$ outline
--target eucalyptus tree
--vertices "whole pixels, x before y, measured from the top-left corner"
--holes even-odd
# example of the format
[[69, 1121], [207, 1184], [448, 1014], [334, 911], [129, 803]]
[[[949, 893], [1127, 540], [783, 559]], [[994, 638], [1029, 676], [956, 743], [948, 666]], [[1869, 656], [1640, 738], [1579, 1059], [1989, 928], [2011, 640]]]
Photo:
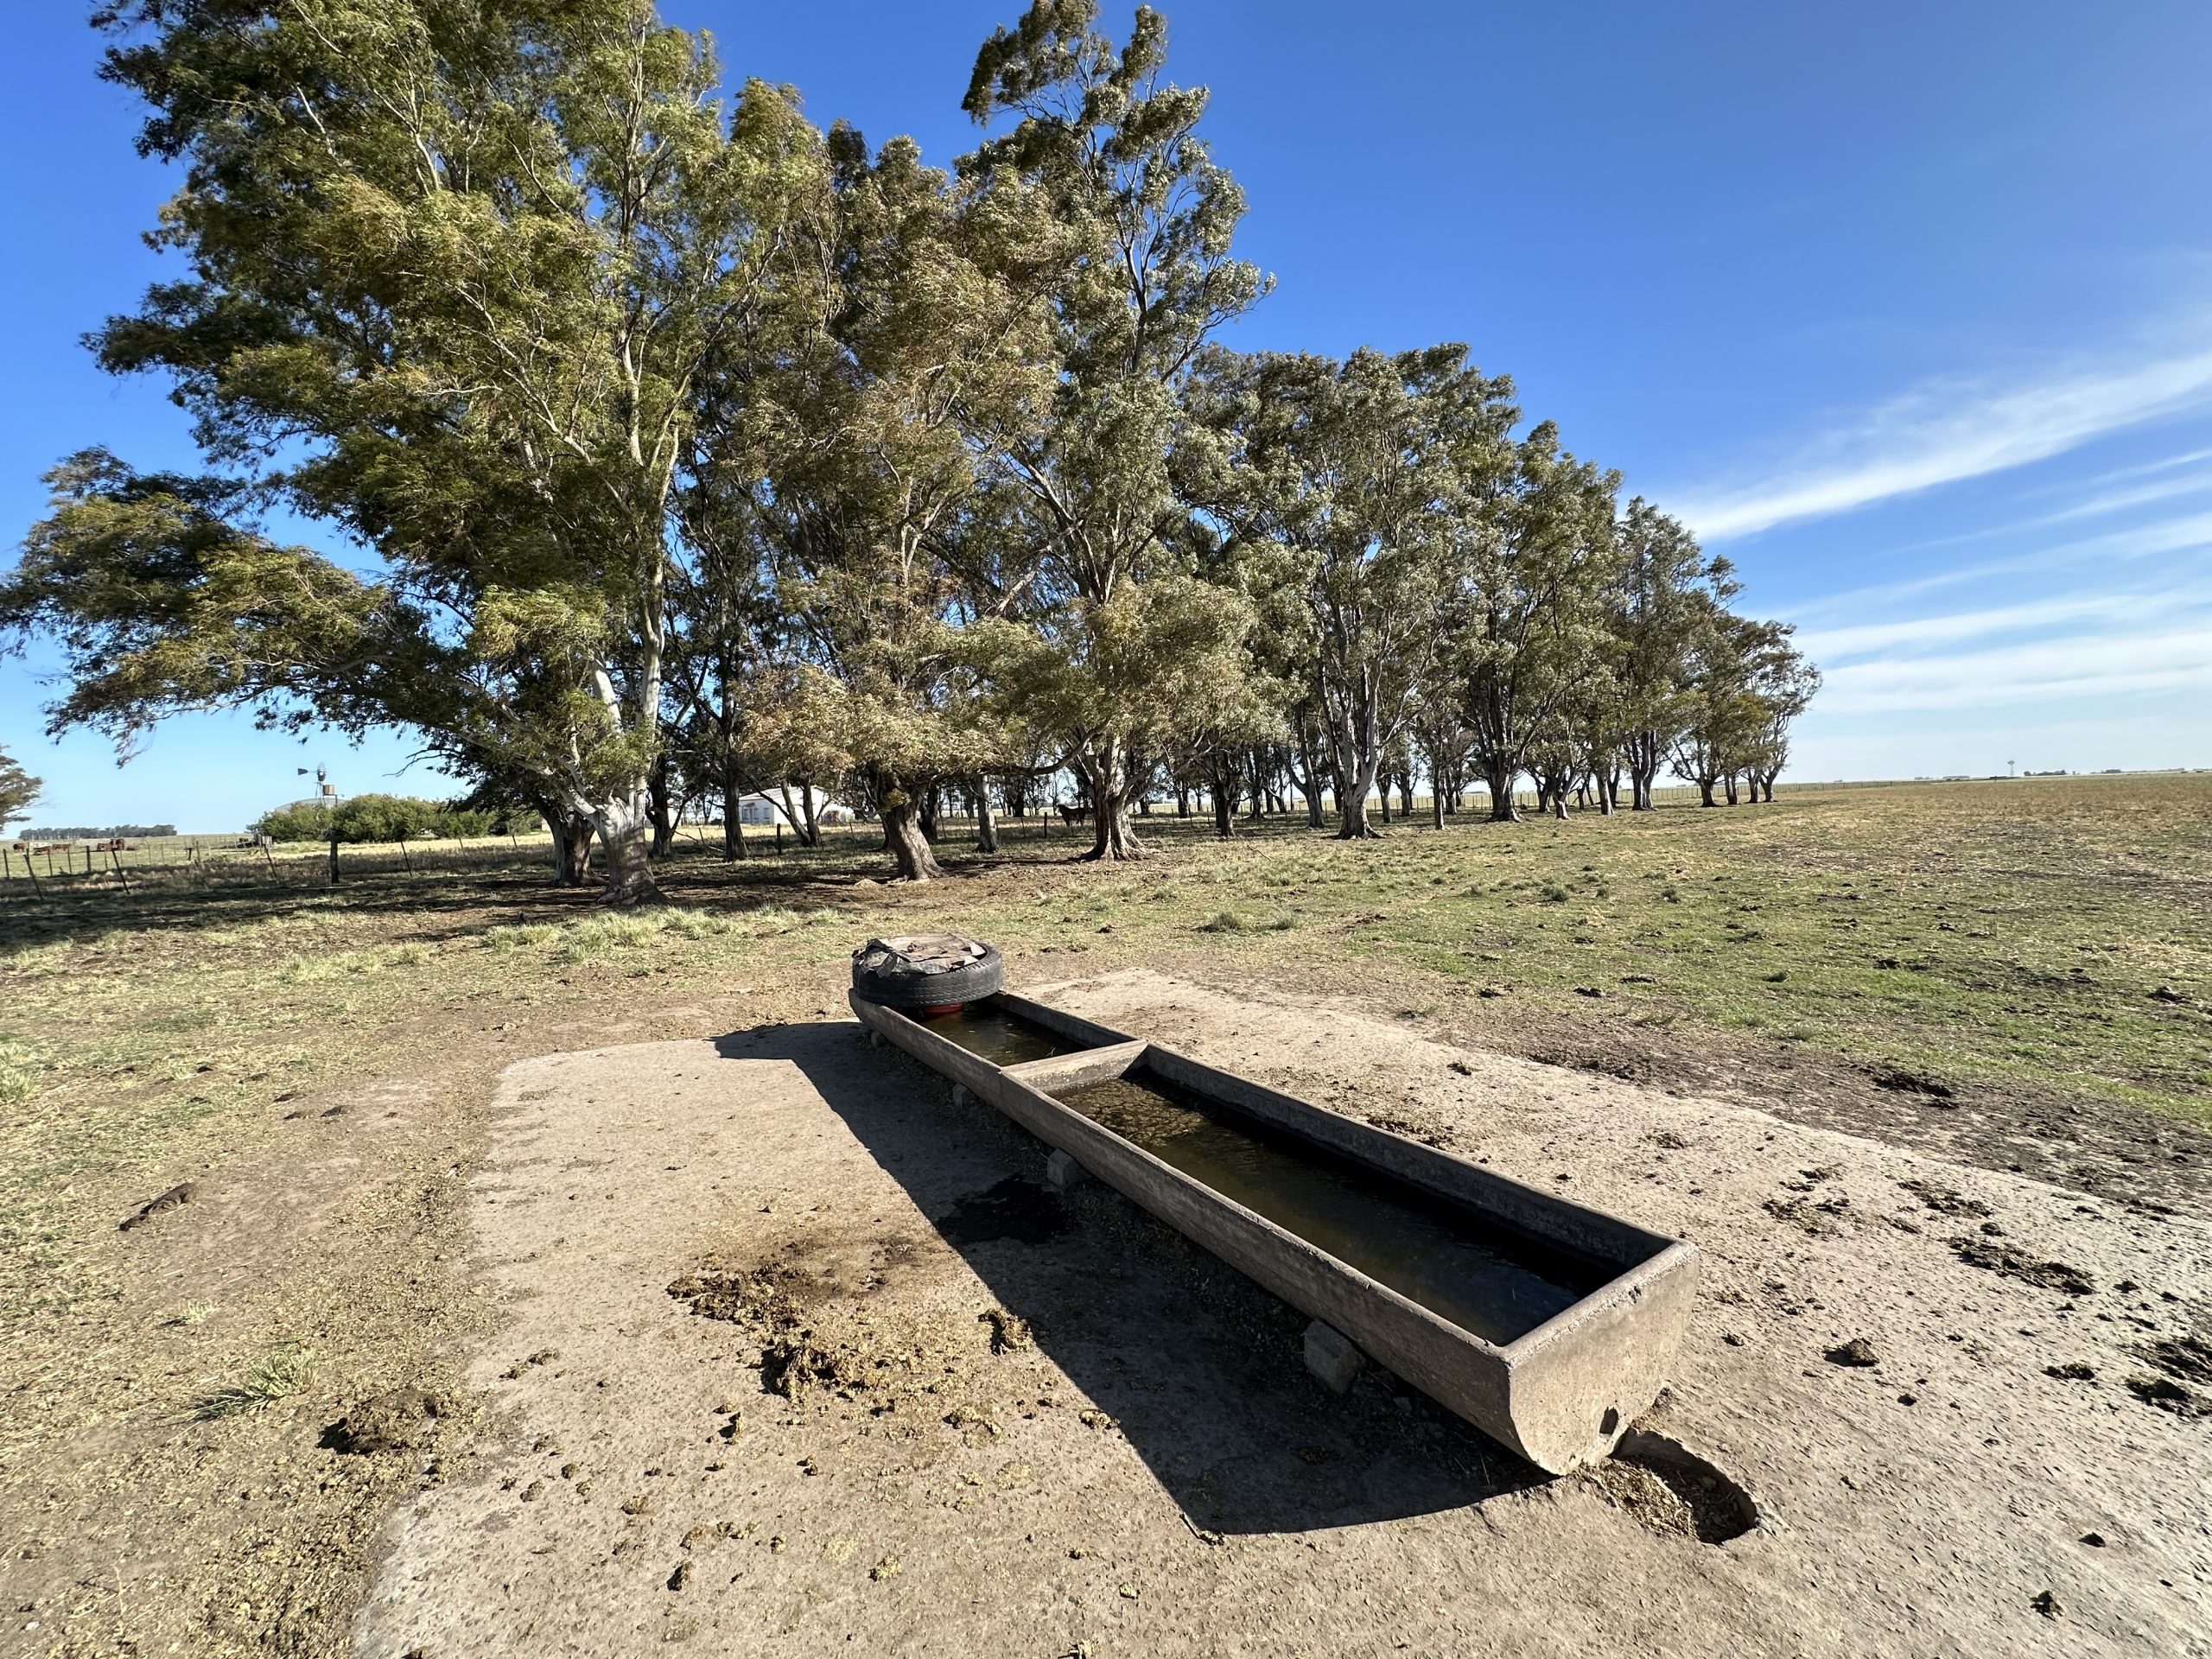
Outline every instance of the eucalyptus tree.
[[[154, 239], [190, 266], [95, 337], [104, 367], [168, 375], [221, 483], [174, 480], [166, 500], [94, 457], [61, 476], [59, 504], [11, 588], [11, 614], [74, 629], [73, 690], [59, 712], [129, 730], [170, 709], [242, 702], [277, 718], [418, 725], [434, 749], [521, 782], [557, 810], [588, 818], [607, 850], [607, 896], [620, 902], [651, 896], [648, 786], [661, 742], [671, 576], [683, 556], [672, 507], [702, 368], [773, 301], [783, 250], [823, 194], [823, 144], [784, 93], [755, 81], [728, 107], [702, 42], [658, 22], [649, 0], [411, 0], [270, 6], [245, 0], [116, 0], [99, 15], [117, 34], [102, 73], [152, 105], [139, 147], [185, 169]], [[337, 557], [272, 543], [239, 511], [271, 505], [329, 527], [373, 565], [365, 578]], [[159, 569], [180, 595], [137, 620], [114, 611], [111, 586]]]
[[1475, 505], [1459, 520], [1458, 587], [1446, 607], [1462, 680], [1471, 753], [1489, 790], [1493, 820], [1516, 821], [1512, 787], [1539, 744], [1565, 741], [1568, 713], [1580, 690], [1599, 668], [1605, 624], [1605, 603], [1618, 547], [1612, 526], [1617, 477], [1564, 452], [1552, 423], [1539, 423], [1515, 447], [1510, 468], [1494, 483], [1477, 492]]
[[1790, 727], [1818, 692], [1821, 679], [1819, 669], [1789, 642], [1790, 627], [1773, 625], [1752, 658], [1747, 683], [1757, 706], [1757, 716], [1732, 757], [1745, 778], [1751, 802], [1773, 801], [1773, 785], [1789, 760]]
[[1685, 721], [1692, 690], [1689, 678], [1699, 641], [1719, 620], [1739, 589], [1727, 559], [1705, 554], [1688, 528], [1639, 496], [1630, 502], [1620, 524], [1621, 557], [1611, 627], [1618, 643], [1615, 658], [1621, 745], [1631, 785], [1631, 810], [1652, 810], [1652, 788]]
[[753, 702], [762, 664], [774, 656], [779, 625], [772, 589], [750, 512], [750, 477], [734, 481], [711, 461], [721, 435], [712, 420], [703, 422], [677, 502], [690, 556], [674, 570], [670, 586], [671, 626], [666, 670], [670, 741], [703, 787], [719, 798], [722, 820], [722, 857], [727, 862], [746, 857], [741, 802], [763, 784]]
[[31, 807], [39, 798], [42, 787], [42, 780], [30, 774], [4, 750], [0, 750], [0, 830], [28, 817]]
[[1458, 812], [1459, 797], [1464, 791], [1465, 759], [1471, 740], [1462, 710], [1461, 690], [1452, 670], [1449, 649], [1439, 652], [1423, 686], [1419, 690], [1408, 731], [1430, 785], [1432, 824], [1441, 829], [1446, 817]]
[[1787, 725], [1806, 706], [1818, 684], [1818, 674], [1791, 644], [1789, 626], [1716, 610], [1692, 645], [1683, 722], [1669, 753], [1675, 775], [1699, 786], [1701, 806], [1715, 806], [1714, 790], [1724, 786], [1729, 804], [1738, 804], [1738, 779], [1748, 776], [1758, 781], [1752, 796], [1757, 800], [1786, 758]]
[[1041, 420], [975, 410], [968, 420], [1033, 565], [1023, 587], [1027, 646], [1007, 642], [1001, 663], [1068, 740], [1067, 763], [1080, 774], [1094, 808], [1094, 858], [1140, 857], [1128, 806], [1143, 766], [1243, 697], [1241, 648], [1250, 613], [1234, 595], [1192, 576], [1177, 540], [1186, 512], [1173, 489], [1168, 467], [1184, 417], [1179, 397], [1194, 357], [1214, 331], [1252, 306], [1268, 286], [1256, 269], [1230, 252], [1244, 196], [1197, 133], [1208, 93], [1163, 82], [1166, 27], [1158, 13], [1141, 6], [1125, 44], [1098, 31], [1096, 0], [1034, 0], [1014, 28], [997, 30], [980, 50], [963, 108], [982, 126], [1014, 118], [959, 163], [984, 197], [1040, 198], [1065, 241], [1059, 259], [1035, 277], [1051, 308], [1054, 385]]
[[766, 371], [746, 387], [721, 448], [702, 469], [709, 482], [733, 471], [746, 482], [742, 522], [758, 531], [796, 667], [809, 677], [810, 731], [842, 749], [879, 808], [899, 877], [923, 881], [941, 873], [919, 819], [931, 794], [1013, 761], [1016, 746], [1002, 709], [987, 695], [966, 625], [1001, 607], [996, 524], [973, 509], [980, 479], [969, 422], [1010, 431], [1031, 423], [1052, 391], [1048, 315], [1021, 263], [1025, 244], [1053, 245], [1055, 229], [1014, 192], [989, 197], [923, 165], [911, 140], [895, 139], [872, 157], [860, 135], [842, 127], [831, 132], [832, 210], [805, 251], [813, 307]]
[[1166, 767], [1179, 796], [1191, 781], [1203, 785], [1211, 800], [1215, 832], [1222, 839], [1234, 836], [1236, 801], [1245, 788], [1245, 766], [1249, 765], [1253, 819], [1262, 817], [1265, 785], [1280, 771], [1285, 708], [1295, 694], [1295, 677], [1305, 620], [1296, 587], [1285, 580], [1291, 563], [1281, 547], [1220, 532], [1219, 524], [1199, 517], [1191, 524], [1194, 569], [1217, 590], [1231, 594], [1252, 620], [1238, 646], [1241, 662], [1224, 667], [1174, 732], [1166, 752]]
[[1292, 552], [1310, 648], [1311, 690], [1337, 775], [1340, 839], [1370, 836], [1367, 802], [1387, 757], [1402, 747], [1445, 637], [1437, 615], [1451, 588], [1455, 525], [1510, 456], [1511, 385], [1470, 368], [1462, 345], [1395, 354], [1361, 350], [1342, 362], [1312, 355], [1207, 353], [1192, 403], [1217, 445], [1208, 506], [1249, 539], [1277, 543]]

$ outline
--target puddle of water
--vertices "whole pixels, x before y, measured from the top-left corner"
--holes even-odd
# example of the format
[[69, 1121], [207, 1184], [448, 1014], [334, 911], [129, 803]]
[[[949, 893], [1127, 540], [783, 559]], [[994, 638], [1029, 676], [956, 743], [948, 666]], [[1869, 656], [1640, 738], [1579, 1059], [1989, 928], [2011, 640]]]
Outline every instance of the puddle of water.
[[958, 1046], [1001, 1066], [1079, 1052], [1090, 1046], [1064, 1037], [988, 1001], [967, 1005], [955, 1013], [932, 1017], [913, 1016], [920, 1025]]
[[1510, 1342], [1601, 1287], [1619, 1270], [1564, 1252], [1394, 1179], [1283, 1134], [1158, 1077], [1141, 1072], [1059, 1096], [1069, 1106], [1209, 1186], [1477, 1336], [1497, 1344]]

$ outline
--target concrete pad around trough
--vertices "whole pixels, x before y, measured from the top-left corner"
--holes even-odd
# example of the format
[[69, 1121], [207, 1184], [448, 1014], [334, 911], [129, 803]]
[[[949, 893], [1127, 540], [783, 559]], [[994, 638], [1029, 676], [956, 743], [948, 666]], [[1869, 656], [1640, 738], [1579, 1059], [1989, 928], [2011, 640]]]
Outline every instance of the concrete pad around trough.
[[[2190, 1654], [2207, 1652], [2212, 1426], [2140, 1404], [2122, 1380], [2154, 1369], [2130, 1350], [2177, 1334], [2208, 1297], [2207, 1230], [1721, 1106], [1423, 1042], [1388, 1024], [1134, 975], [1058, 988], [1045, 999], [1313, 1098], [1402, 1119], [1523, 1179], [1568, 1174], [1597, 1205], [1698, 1242], [1709, 1262], [1679, 1382], [1653, 1425], [1751, 1487], [1769, 1521], [1717, 1548], [1640, 1522], [1665, 1510], [1628, 1471], [1544, 1481], [1371, 1370], [1340, 1401], [1301, 1368], [1302, 1319], [1245, 1288], [1096, 1183], [1053, 1195], [1042, 1148], [902, 1057], [864, 1047], [848, 1021], [543, 1058], [509, 1069], [493, 1164], [471, 1200], [486, 1287], [510, 1322], [470, 1372], [488, 1405], [470, 1446], [442, 1448], [446, 1477], [394, 1516], [379, 1580], [356, 1630], [361, 1655], [633, 1654], [665, 1642], [734, 1654]], [[849, 1346], [858, 1384], [786, 1398], [762, 1392], [759, 1327], [697, 1316], [667, 1287], [688, 1274], [785, 1268], [818, 1340]], [[1980, 1222], [1934, 1212], [1902, 1180], [1987, 1205], [2011, 1246], [2088, 1272], [2098, 1290], [2075, 1299], [1965, 1263], [1943, 1243]], [[1861, 1336], [1880, 1357], [1872, 1368], [1832, 1365], [1823, 1351]], [[2089, 1382], [2044, 1376], [2064, 1361], [2092, 1365]]]

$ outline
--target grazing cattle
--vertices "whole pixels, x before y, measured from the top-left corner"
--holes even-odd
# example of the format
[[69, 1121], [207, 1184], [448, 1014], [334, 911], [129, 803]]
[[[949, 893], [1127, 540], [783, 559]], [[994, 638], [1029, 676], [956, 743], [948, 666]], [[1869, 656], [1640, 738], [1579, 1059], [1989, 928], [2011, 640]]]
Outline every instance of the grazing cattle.
[[1055, 803], [1055, 809], [1064, 824], [1071, 824], [1081, 822], [1088, 822], [1091, 816], [1091, 807], [1087, 804], [1065, 804]]

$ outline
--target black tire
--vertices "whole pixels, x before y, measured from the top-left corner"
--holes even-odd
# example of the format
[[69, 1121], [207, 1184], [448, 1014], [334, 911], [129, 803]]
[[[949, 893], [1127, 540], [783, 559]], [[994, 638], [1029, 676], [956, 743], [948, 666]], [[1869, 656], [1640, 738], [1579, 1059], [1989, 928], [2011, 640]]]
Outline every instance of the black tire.
[[1001, 989], [1001, 957], [996, 948], [985, 944], [982, 957], [968, 965], [942, 972], [927, 974], [893, 967], [870, 972], [855, 964], [852, 974], [853, 989], [862, 1000], [899, 1010], [963, 1004], [986, 998]]

